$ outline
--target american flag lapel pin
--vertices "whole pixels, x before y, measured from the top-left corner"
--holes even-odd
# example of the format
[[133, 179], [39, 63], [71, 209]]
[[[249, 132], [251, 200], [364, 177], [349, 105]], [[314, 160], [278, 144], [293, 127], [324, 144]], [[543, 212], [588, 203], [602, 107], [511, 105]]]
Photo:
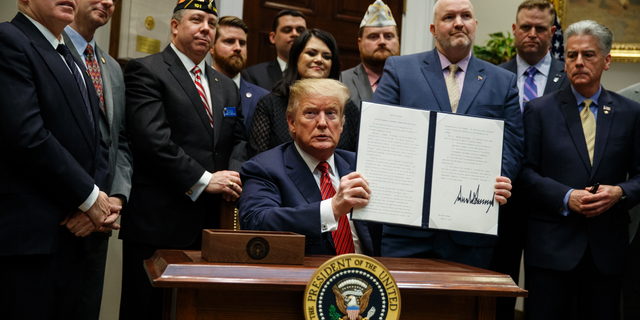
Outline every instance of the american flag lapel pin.
[[608, 114], [610, 112], [611, 108], [608, 106], [603, 106], [603, 108], [604, 114]]

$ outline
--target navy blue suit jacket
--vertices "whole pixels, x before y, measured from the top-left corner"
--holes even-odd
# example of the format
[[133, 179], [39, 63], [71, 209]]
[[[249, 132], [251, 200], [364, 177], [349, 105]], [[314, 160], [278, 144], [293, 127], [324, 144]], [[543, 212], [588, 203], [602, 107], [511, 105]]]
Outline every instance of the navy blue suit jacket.
[[[523, 140], [522, 117], [518, 103], [518, 92], [515, 74], [471, 56], [457, 111], [458, 114], [475, 115], [505, 120], [502, 169], [502, 175], [514, 180], [520, 169], [523, 150]], [[450, 102], [437, 49], [430, 51], [411, 55], [390, 57], [386, 61], [383, 75], [373, 97], [373, 102], [413, 107], [419, 109], [451, 112]], [[449, 232], [455, 243], [472, 246], [493, 246], [497, 241], [497, 237], [469, 233]], [[424, 230], [392, 227], [385, 226], [383, 232], [406, 236], [421, 237], [432, 236], [432, 232]]]
[[19, 12], [11, 22], [0, 24], [0, 117], [0, 149], [4, 155], [0, 159], [0, 255], [43, 254], [55, 253], [58, 249], [59, 232], [69, 232], [60, 223], [69, 212], [76, 210], [89, 197], [96, 183], [100, 189], [105, 189], [108, 172], [108, 151], [100, 138], [98, 99], [90, 78], [86, 74], [83, 63], [76, 60], [76, 64], [81, 68], [88, 91], [93, 115], [93, 128], [80, 91], [71, 72], [56, 50], [29, 19]]
[[[525, 134], [525, 156], [521, 178], [524, 190], [531, 200], [529, 220], [529, 237], [525, 253], [525, 261], [528, 265], [557, 270], [571, 270], [577, 265], [589, 244], [595, 262], [601, 272], [608, 274], [622, 273], [628, 240], [629, 208], [640, 201], [640, 104], [616, 94], [603, 89], [599, 99], [593, 168], [590, 162], [580, 119], [578, 106], [570, 87], [533, 100], [524, 109]], [[571, 211], [567, 217], [560, 214], [563, 209], [563, 199], [570, 188], [583, 189], [596, 183], [620, 186], [627, 194], [627, 202], [616, 206], [592, 219]], [[603, 112], [606, 105], [609, 109], [608, 113]]]
[[[547, 94], [564, 88], [570, 85], [569, 80], [564, 70], [564, 63], [552, 57], [549, 73], [543, 94]], [[517, 74], [517, 62], [515, 56], [513, 59], [504, 63], [498, 66], [501, 67], [516, 74]]]
[[244, 117], [244, 121], [246, 133], [246, 137], [249, 137], [251, 122], [256, 106], [259, 100], [265, 95], [270, 92], [256, 85], [254, 85], [241, 78], [240, 81], [240, 85], [239, 89], [241, 98], [242, 110]]
[[[322, 198], [320, 190], [311, 172], [292, 142], [288, 142], [262, 153], [252, 158], [243, 165], [240, 173], [243, 184], [243, 193], [239, 201], [240, 218], [243, 229], [252, 230], [275, 231], [287, 231], [305, 235], [306, 239], [305, 254], [318, 254], [335, 255], [336, 251], [329, 232], [321, 232], [320, 205]], [[335, 165], [340, 177], [349, 174], [355, 164], [355, 153], [337, 149], [334, 153]], [[373, 255], [373, 246], [366, 222], [360, 221], [353, 221], [365, 255]]]
[[242, 71], [242, 78], [251, 83], [261, 87], [268, 91], [272, 91], [274, 86], [279, 80], [283, 78], [283, 73], [278, 62], [276, 58], [276, 60], [265, 62], [249, 67]]

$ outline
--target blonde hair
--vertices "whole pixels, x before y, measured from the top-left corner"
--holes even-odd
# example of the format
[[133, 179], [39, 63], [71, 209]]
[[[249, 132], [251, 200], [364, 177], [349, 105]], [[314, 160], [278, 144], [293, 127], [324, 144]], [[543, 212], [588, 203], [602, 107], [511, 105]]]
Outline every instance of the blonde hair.
[[302, 79], [297, 81], [290, 87], [289, 100], [286, 112], [287, 117], [294, 115], [301, 101], [309, 99], [314, 99], [324, 97], [335, 97], [340, 103], [339, 115], [344, 116], [344, 108], [346, 103], [350, 96], [350, 90], [344, 84], [337, 80], [326, 78], [317, 79], [309, 78], [307, 79]]

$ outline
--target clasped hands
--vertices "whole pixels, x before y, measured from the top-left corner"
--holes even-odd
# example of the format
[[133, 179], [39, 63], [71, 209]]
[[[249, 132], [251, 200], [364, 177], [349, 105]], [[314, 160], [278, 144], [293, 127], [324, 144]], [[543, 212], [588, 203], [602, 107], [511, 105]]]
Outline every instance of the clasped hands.
[[569, 200], [567, 204], [570, 210], [584, 215], [588, 218], [597, 216], [611, 208], [614, 204], [618, 203], [623, 194], [622, 188], [618, 186], [600, 185], [595, 194], [590, 193], [592, 187], [588, 187], [583, 190], [573, 190], [570, 195]]
[[79, 237], [85, 237], [95, 231], [106, 233], [114, 229], [120, 229], [120, 225], [116, 222], [122, 208], [122, 200], [117, 197], [108, 197], [106, 193], [100, 191], [98, 197], [92, 206], [85, 212], [78, 210], [69, 213], [60, 224], [66, 226], [69, 231]]

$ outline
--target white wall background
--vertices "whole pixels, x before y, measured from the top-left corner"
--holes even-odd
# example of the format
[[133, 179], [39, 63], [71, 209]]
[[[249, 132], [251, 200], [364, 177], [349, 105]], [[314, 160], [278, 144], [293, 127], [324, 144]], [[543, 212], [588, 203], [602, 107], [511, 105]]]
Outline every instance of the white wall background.
[[[403, 30], [401, 38], [402, 54], [414, 53], [432, 49], [434, 45], [433, 38], [428, 29], [433, 17], [432, 8], [436, 0], [407, 0], [407, 11], [403, 21]], [[488, 34], [500, 31], [504, 32], [511, 31], [511, 25], [515, 20], [515, 13], [521, 0], [472, 0], [478, 21], [476, 44], [483, 44], [488, 38]], [[121, 243], [117, 238], [116, 231], [110, 241], [107, 270], [105, 278], [105, 289], [103, 299], [103, 311], [99, 320], [114, 320], [118, 318], [121, 269]], [[610, 70], [604, 73], [602, 83], [606, 89], [616, 91], [635, 83], [640, 82], [640, 63], [612, 63]], [[243, 7], [243, 0], [216, 0], [220, 15], [231, 15], [242, 17]], [[0, 22], [9, 21], [16, 15], [17, 9], [15, 0], [0, 0]], [[103, 49], [108, 50], [110, 24], [97, 31], [96, 40]]]

